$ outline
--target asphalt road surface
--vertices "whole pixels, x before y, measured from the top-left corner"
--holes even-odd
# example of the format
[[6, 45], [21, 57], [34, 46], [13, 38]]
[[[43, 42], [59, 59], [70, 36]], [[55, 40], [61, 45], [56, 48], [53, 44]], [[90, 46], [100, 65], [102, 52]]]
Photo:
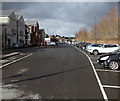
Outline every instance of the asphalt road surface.
[[[2, 78], [3, 86], [12, 89], [10, 88], [14, 89], [14, 91], [18, 92], [17, 95], [11, 95], [7, 96], [9, 100], [9, 98], [13, 97], [11, 98], [26, 98], [26, 96], [30, 98], [31, 95], [36, 95], [32, 98], [41, 99], [104, 99], [106, 94], [105, 95], [104, 89], [101, 88], [100, 85], [99, 79], [97, 78], [93, 68], [87, 56], [80, 51], [69, 45], [59, 45], [57, 46], [42, 47], [44, 48], [38, 47], [27, 48], [23, 50], [21, 50], [21, 54], [23, 51], [23, 54], [19, 57], [18, 61], [11, 62], [11, 64], [7, 65], [6, 66], [2, 68]], [[4, 91], [3, 94], [3, 98], [7, 97], [6, 96]]]

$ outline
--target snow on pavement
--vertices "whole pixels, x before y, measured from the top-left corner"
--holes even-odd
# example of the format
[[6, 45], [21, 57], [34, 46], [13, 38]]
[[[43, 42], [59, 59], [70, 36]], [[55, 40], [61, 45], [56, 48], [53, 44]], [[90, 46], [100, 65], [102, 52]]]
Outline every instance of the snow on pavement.
[[0, 95], [2, 95], [0, 98], [1, 99], [41, 99], [40, 95], [38, 94], [34, 94], [31, 92], [25, 92], [19, 89], [18, 90], [18, 86], [12, 84], [6, 85], [1, 85], [0, 83]]

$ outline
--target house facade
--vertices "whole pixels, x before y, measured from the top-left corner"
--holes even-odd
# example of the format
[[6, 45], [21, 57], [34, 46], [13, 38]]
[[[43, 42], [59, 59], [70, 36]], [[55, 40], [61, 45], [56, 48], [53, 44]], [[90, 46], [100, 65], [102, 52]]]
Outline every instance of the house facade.
[[25, 38], [25, 45], [31, 45], [31, 36], [30, 29], [25, 23], [25, 35], [26, 33]]
[[0, 13], [3, 15], [0, 15], [0, 26], [1, 30], [0, 37], [1, 39], [0, 44], [4, 50], [4, 48], [22, 47], [25, 45], [41, 45], [41, 44], [44, 40], [46, 34], [44, 29], [39, 29], [39, 24], [37, 20], [33, 19], [25, 19], [24, 21], [23, 15], [18, 13], [13, 12], [15, 11], [9, 10], [1, 10]]
[[40, 42], [41, 44], [44, 40], [45, 41], [46, 34], [44, 29], [39, 29], [40, 37]]
[[[28, 38], [29, 37], [28, 39], [30, 40], [30, 44], [35, 45], [39, 45], [40, 43], [40, 39], [39, 26], [38, 21], [33, 19], [25, 19], [25, 23], [29, 28], [30, 32], [29, 30]], [[30, 38], [32, 39], [29, 39]]]
[[17, 20], [17, 43], [19, 47], [24, 46], [26, 44], [26, 40], [25, 37], [26, 39], [25, 28], [25, 24], [24, 19], [22, 15], [23, 14], [15, 13]]
[[9, 48], [14, 47], [17, 43], [17, 37], [16, 39], [17, 35], [17, 19], [15, 15], [14, 11], [9, 10], [11, 11], [6, 10], [8, 11], [4, 10], [1, 10], [3, 11], [0, 11], [2, 15], [0, 15], [0, 25], [2, 28], [2, 48]]

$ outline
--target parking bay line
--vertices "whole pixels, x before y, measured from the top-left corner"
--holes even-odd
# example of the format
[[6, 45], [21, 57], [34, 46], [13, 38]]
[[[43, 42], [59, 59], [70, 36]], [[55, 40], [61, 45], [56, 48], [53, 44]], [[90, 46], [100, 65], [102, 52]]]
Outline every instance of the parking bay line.
[[96, 69], [96, 71], [101, 72], [109, 72], [120, 73], [120, 71], [114, 70], [110, 70], [100, 69]]
[[104, 88], [111, 88], [120, 89], [120, 86], [115, 86], [107, 85], [103, 85]]
[[4, 65], [0, 66], [0, 68], [2, 68], [12, 64], [19, 61], [24, 59], [32, 55], [33, 54], [29, 54], [29, 55], [23, 57], [13, 61]]
[[95, 75], [98, 83], [101, 91], [104, 99], [105, 101], [109, 101], [105, 91], [99, 77], [96, 71], [91, 59], [90, 58], [87, 54], [76, 47], [74, 48], [78, 50], [81, 52], [85, 55], [86, 55], [90, 62], [93, 69]]

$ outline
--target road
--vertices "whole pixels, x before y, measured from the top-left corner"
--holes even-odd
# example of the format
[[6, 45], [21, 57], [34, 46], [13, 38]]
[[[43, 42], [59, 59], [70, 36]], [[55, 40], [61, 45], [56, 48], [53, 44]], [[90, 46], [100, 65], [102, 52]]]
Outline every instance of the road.
[[57, 46], [52, 46], [43, 48], [39, 47], [35, 47], [24, 49], [24, 51], [21, 50], [22, 55], [19, 57], [20, 59], [2, 68], [2, 78], [3, 86], [6, 88], [14, 89], [15, 92], [17, 92], [17, 95], [13, 94], [13, 95], [6, 96], [4, 90], [3, 93], [3, 98], [7, 97], [8, 99], [11, 98], [22, 98], [51, 99], [104, 99], [103, 95], [105, 95], [101, 90], [99, 83], [92, 66], [87, 56], [80, 51], [79, 51], [72, 46], [68, 45], [59, 45]]

